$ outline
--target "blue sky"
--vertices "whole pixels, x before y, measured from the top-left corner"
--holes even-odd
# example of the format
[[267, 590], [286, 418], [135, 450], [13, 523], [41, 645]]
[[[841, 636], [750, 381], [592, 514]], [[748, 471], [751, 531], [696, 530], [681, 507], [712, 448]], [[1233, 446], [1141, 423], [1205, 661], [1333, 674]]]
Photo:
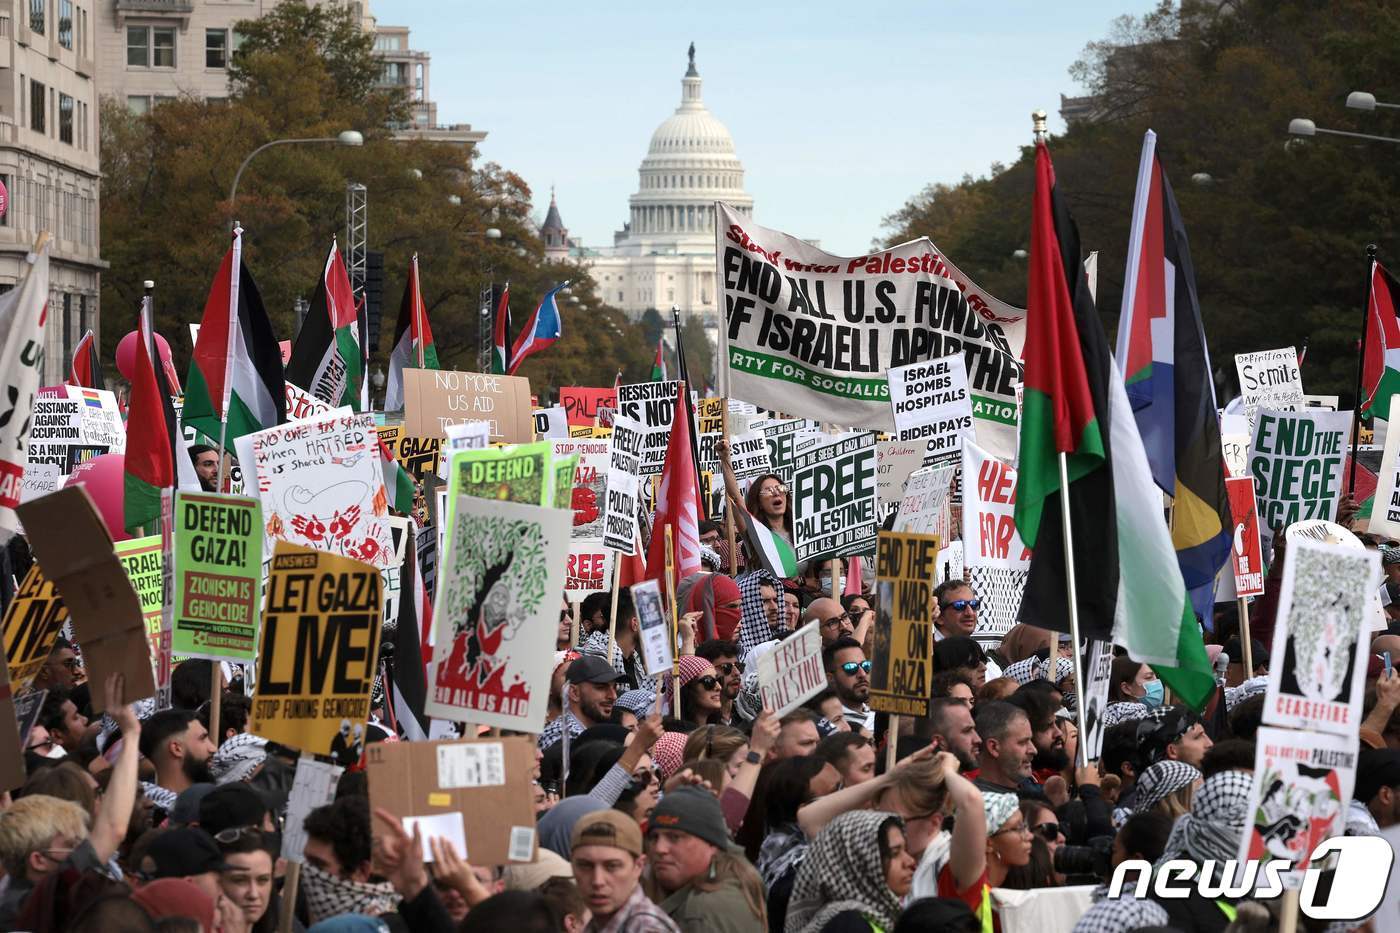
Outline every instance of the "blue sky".
[[410, 26], [413, 47], [431, 53], [430, 91], [442, 123], [466, 122], [488, 132], [481, 155], [521, 174], [533, 189], [537, 217], [542, 217], [553, 183], [569, 233], [591, 246], [609, 245], [625, 214], [652, 130], [677, 107], [688, 42], [695, 41], [706, 104], [734, 136], [758, 222], [820, 243], [840, 255], [862, 252], [881, 231], [881, 220], [930, 182], [955, 182], [965, 174], [984, 175], [994, 161], [1010, 161], [1031, 137], [1030, 111], [1040, 106], [1050, 112], [1052, 132], [1063, 128], [1057, 114], [1060, 93], [1079, 93], [1066, 71], [1089, 41], [1105, 37], [1115, 16], [1148, 11], [1153, 0], [1043, 2], [803, 3], [492, 3], [433, 0], [379, 0], [371, 6], [380, 23]]

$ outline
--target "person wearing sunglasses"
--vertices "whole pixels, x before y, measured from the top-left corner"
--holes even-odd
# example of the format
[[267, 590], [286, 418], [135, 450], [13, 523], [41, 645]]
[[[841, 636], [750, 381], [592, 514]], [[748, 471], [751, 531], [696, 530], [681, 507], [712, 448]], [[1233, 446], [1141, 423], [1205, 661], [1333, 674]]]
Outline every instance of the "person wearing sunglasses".
[[837, 640], [823, 649], [823, 659], [829, 682], [841, 700], [844, 720], [849, 724], [851, 731], [868, 736], [873, 732], [873, 713], [867, 703], [870, 693], [870, 665], [859, 642], [852, 638], [846, 637]]
[[45, 662], [36, 675], [33, 684], [34, 689], [52, 689], [56, 687], [72, 688], [85, 678], [82, 663], [71, 643], [62, 636], [58, 636]]
[[723, 708], [722, 695], [723, 682], [712, 663], [696, 655], [682, 655], [679, 660], [680, 680], [680, 718], [696, 725], [718, 723]]
[[947, 580], [935, 589], [934, 596], [939, 615], [935, 621], [935, 639], [940, 640], [946, 637], [960, 635], [971, 636], [976, 629], [981, 602], [968, 584], [961, 580]]
[[738, 659], [738, 646], [731, 640], [711, 639], [700, 644], [696, 650], [697, 656], [711, 662], [722, 682], [720, 724], [738, 727], [746, 722], [737, 709], [735, 701], [742, 689], [744, 666]]

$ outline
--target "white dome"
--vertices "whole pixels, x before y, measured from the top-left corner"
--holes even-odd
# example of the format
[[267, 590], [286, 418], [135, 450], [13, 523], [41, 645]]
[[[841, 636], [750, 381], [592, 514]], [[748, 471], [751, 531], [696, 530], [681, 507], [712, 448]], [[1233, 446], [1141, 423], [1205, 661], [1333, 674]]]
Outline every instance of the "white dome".
[[661, 123], [652, 135], [648, 151], [648, 156], [672, 156], [692, 154], [705, 155], [733, 155], [735, 150], [732, 137], [723, 123], [698, 102], [696, 106], [690, 106], [691, 102], [687, 101], [681, 105], [674, 114]]

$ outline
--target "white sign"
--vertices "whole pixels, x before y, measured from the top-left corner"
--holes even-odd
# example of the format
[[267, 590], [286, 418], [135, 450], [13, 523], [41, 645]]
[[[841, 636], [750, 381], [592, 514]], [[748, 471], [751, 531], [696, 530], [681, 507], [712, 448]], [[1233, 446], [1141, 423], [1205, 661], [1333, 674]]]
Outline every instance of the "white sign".
[[[1400, 430], [1388, 431], [1378, 477], [1368, 531], [1387, 537], [1400, 537]], [[1400, 394], [1391, 396], [1387, 419], [1393, 425], [1400, 416]]]
[[615, 417], [609, 445], [602, 541], [604, 545], [622, 554], [632, 555], [635, 551], [639, 490], [639, 475], [644, 429], [636, 420], [619, 415]]
[[1081, 739], [1085, 752], [1085, 760], [1092, 762], [1100, 757], [1105, 730], [1103, 714], [1108, 704], [1108, 696], [1111, 683], [1111, 670], [1114, 657], [1111, 643], [1097, 640], [1089, 640], [1090, 648], [1084, 673], [1085, 684], [1080, 696], [1080, 702], [1086, 703], [1085, 716], [1086, 735]]
[[783, 717], [827, 687], [828, 683], [822, 661], [822, 643], [818, 621], [814, 620], [785, 639], [759, 659], [757, 677], [763, 708], [771, 710], [776, 718]]
[[889, 513], [898, 507], [903, 498], [905, 485], [913, 472], [923, 466], [926, 441], [914, 441], [910, 442], [896, 440], [892, 441], [876, 441], [877, 463], [877, 516], [881, 525]]
[[911, 473], [906, 485], [894, 526], [895, 531], [938, 535], [943, 528], [945, 536], [939, 540], [947, 540], [948, 509], [949, 495], [955, 475], [960, 467], [957, 463], [947, 463], [936, 466], [922, 468]]
[[304, 821], [311, 811], [334, 801], [338, 782], [344, 771], [342, 766], [321, 762], [308, 755], [298, 759], [288, 802], [280, 856], [290, 862], [302, 862], [307, 835], [304, 829]]
[[672, 633], [661, 595], [658, 580], [639, 581], [630, 588], [640, 628], [642, 654], [648, 676], [656, 676], [672, 670], [674, 657]]
[[1022, 540], [1014, 522], [1017, 482], [1017, 472], [1009, 465], [992, 456], [973, 443], [966, 443], [962, 453], [963, 488], [962, 533], [965, 549], [966, 566], [1029, 570], [1031, 553]]
[[1306, 407], [1295, 347], [1280, 349], [1240, 354], [1235, 357], [1243, 405], [1248, 418], [1253, 421], [1255, 412], [1260, 406], [1280, 411], [1294, 411]]
[[878, 527], [876, 519], [876, 462], [873, 433], [853, 432], [830, 439], [815, 440], [804, 448], [800, 442], [794, 461], [794, 478], [791, 496], [794, 509], [793, 547], [799, 562], [816, 557], [870, 553], [875, 547]]
[[534, 429], [537, 436], [543, 439], [565, 439], [569, 438], [567, 416], [563, 405], [544, 409], [538, 409], [533, 412], [534, 422]]
[[968, 390], [966, 364], [963, 355], [955, 354], [924, 362], [891, 367], [888, 372], [889, 391], [897, 439], [906, 442], [927, 442], [927, 457], [956, 450], [964, 440], [975, 440], [971, 396]]
[[732, 436], [730, 442], [730, 459], [732, 468], [738, 480], [752, 479], [765, 474], [774, 472], [769, 456], [768, 440], [761, 431], [752, 431]]

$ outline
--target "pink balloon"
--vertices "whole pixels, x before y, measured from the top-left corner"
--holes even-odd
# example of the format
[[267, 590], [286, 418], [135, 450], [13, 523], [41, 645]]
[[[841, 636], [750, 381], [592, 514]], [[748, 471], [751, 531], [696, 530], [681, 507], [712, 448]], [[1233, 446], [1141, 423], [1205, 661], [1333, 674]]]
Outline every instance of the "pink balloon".
[[[133, 380], [133, 374], [137, 353], [138, 331], [132, 331], [123, 337], [117, 346], [116, 353], [116, 362], [117, 368], [121, 375], [129, 381]], [[155, 341], [158, 354], [168, 364], [172, 359], [170, 346], [163, 336], [156, 334]]]
[[66, 482], [66, 486], [83, 485], [97, 509], [114, 541], [129, 540], [132, 536], [124, 530], [124, 454], [108, 453], [91, 459], [76, 466]]

